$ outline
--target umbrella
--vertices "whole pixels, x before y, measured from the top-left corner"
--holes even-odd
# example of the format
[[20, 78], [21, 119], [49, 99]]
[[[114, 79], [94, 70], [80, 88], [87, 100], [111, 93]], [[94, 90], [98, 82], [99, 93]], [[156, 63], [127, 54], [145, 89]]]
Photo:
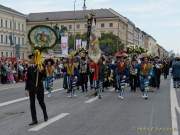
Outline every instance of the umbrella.
[[51, 62], [51, 65], [54, 65], [55, 64], [54, 60], [50, 58], [51, 59], [45, 59], [45, 65], [49, 64], [47, 63], [50, 62]]
[[116, 53], [115, 56], [116, 57], [128, 57], [128, 54], [127, 53], [123, 51], [120, 51]]

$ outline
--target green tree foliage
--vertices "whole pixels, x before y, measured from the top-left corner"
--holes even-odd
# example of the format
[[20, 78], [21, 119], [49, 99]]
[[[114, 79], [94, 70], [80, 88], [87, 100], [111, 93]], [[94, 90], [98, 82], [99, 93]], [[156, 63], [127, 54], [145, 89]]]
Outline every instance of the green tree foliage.
[[125, 45], [121, 42], [120, 38], [112, 33], [102, 33], [100, 38], [99, 39], [100, 46], [103, 52], [104, 51], [106, 53], [113, 54], [118, 51], [121, 50], [123, 50]]

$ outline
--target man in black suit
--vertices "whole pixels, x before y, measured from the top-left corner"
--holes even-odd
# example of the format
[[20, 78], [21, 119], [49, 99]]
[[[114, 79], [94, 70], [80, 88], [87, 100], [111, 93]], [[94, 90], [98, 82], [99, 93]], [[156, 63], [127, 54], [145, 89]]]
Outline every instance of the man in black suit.
[[[36, 112], [35, 99], [37, 96], [37, 99], [42, 109], [44, 116], [44, 121], [47, 121], [48, 119], [47, 111], [46, 110], [46, 106], [44, 102], [44, 91], [43, 80], [46, 75], [45, 70], [40, 71], [38, 70], [36, 65], [34, 65], [34, 56], [33, 54], [29, 56], [30, 62], [30, 66], [28, 67], [27, 74], [27, 78], [25, 88], [27, 97], [28, 96], [29, 96], [30, 102], [30, 106], [32, 119], [32, 123], [29, 124], [30, 126], [35, 125], [38, 123], [37, 118]], [[37, 76], [38, 74], [38, 78]]]

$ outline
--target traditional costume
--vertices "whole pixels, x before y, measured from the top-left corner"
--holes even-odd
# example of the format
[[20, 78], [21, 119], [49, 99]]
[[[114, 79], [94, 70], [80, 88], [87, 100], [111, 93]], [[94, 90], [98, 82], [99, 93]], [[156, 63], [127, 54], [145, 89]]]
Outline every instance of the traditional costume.
[[152, 74], [152, 65], [145, 59], [149, 59], [147, 57], [147, 55], [144, 55], [142, 58], [142, 63], [140, 65], [140, 88], [143, 94], [143, 95], [142, 97], [146, 99], [148, 99], [149, 82], [150, 79]]
[[67, 83], [68, 95], [69, 93], [68, 97], [71, 97], [76, 96], [75, 92], [75, 88], [77, 84], [78, 79], [76, 73], [77, 66], [74, 62], [73, 57], [70, 56], [68, 59], [67, 65], [66, 63], [64, 66], [66, 73], [66, 79]]
[[45, 66], [46, 72], [45, 87], [48, 92], [49, 92], [48, 97], [51, 97], [51, 92], [53, 89], [54, 74], [55, 69], [54, 66], [54, 61], [51, 59], [47, 59], [46, 61], [45, 59], [46, 68]]
[[119, 96], [118, 97], [122, 99], [124, 99], [124, 91], [126, 80], [128, 77], [128, 68], [124, 60], [126, 56], [126, 53], [124, 52], [120, 52], [116, 54], [116, 56], [118, 60], [116, 66], [115, 72], [116, 78], [116, 87], [119, 93]]

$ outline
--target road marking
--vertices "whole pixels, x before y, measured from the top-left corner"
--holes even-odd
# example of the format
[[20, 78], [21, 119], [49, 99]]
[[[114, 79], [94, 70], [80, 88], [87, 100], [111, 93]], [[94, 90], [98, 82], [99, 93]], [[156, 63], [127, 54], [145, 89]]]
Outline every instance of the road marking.
[[177, 110], [180, 115], [180, 107], [176, 107]]
[[112, 92], [116, 91], [113, 89], [108, 90], [111, 92]]
[[[12, 104], [24, 101], [29, 99], [29, 97], [24, 97], [22, 98], [21, 98], [9, 101], [1, 103], [0, 102], [0, 107], [2, 107]], [[52, 93], [64, 90], [62, 87], [61, 89], [57, 89], [52, 91]], [[48, 94], [47, 90], [45, 93], [46, 94]]]
[[29, 131], [38, 131], [42, 129], [55, 122], [61, 119], [62, 119], [67, 116], [71, 114], [68, 113], [60, 113], [62, 114], [58, 115], [57, 116], [50, 119], [46, 122], [44, 122], [28, 130]]
[[[18, 88], [25, 87], [25, 83], [23, 81], [23, 83], [9, 84], [10, 85], [6, 84], [1, 84], [0, 87], [2, 86], [2, 89], [0, 89], [0, 92], [8, 89], [13, 89]], [[55, 79], [54, 84], [55, 84], [59, 83], [57, 79], [57, 82]]]
[[97, 100], [98, 99], [97, 95], [96, 97], [90, 99], [84, 102], [88, 104], [93, 102]]
[[19, 86], [13, 85], [15, 86], [9, 85], [13, 87], [9, 87], [8, 85], [8, 87], [4, 86], [2, 87], [6, 87], [1, 89], [0, 90], [1, 91], [3, 91], [8, 89], [12, 89], [24, 87], [25, 85], [24, 84]]
[[178, 103], [175, 89], [173, 87], [173, 82], [171, 78], [170, 92], [170, 96], [171, 106], [171, 115], [172, 125], [172, 129], [176, 129], [177, 130], [172, 130], [172, 135], [179, 135], [178, 129], [178, 125], [176, 111], [176, 107], [179, 107]]

